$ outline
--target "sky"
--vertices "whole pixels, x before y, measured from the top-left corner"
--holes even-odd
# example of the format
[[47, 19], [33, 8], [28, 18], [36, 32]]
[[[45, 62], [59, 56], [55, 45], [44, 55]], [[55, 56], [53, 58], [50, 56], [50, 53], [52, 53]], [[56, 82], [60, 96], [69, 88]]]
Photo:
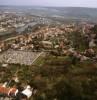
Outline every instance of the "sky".
[[62, 7], [60, 6], [65, 7], [90, 7], [97, 8], [97, 0], [0, 0], [0, 5], [27, 5], [42, 6], [59, 6]]

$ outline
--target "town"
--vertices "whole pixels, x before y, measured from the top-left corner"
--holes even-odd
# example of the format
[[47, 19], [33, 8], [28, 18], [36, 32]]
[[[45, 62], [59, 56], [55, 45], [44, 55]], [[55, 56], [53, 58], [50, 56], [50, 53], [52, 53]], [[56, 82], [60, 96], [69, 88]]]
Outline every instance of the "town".
[[[85, 93], [84, 86], [84, 85], [88, 85], [92, 88], [91, 84], [94, 84], [96, 88], [96, 82], [97, 78], [94, 76], [97, 74], [96, 69], [97, 71], [97, 26], [95, 23], [87, 21], [75, 21], [67, 22], [58, 19], [44, 15], [40, 16], [36, 15], [32, 15], [29, 13], [22, 11], [14, 11], [0, 10], [0, 74], [1, 78], [0, 79], [0, 83], [3, 87], [4, 88], [7, 86], [11, 87], [15, 84], [19, 86], [24, 87], [28, 85], [26, 89], [32, 88], [30, 86], [34, 87], [33, 92], [33, 94], [30, 100], [43, 100], [65, 100], [64, 98], [68, 98], [66, 100], [79, 100], [77, 97], [81, 98], [81, 100], [91, 100], [87, 99], [86, 95], [90, 95], [89, 93], [91, 90], [90, 88], [89, 91]], [[63, 82], [66, 86], [65, 85], [65, 90], [69, 86], [70, 90], [63, 92], [63, 93], [67, 94], [67, 96], [63, 98], [60, 96], [64, 94], [60, 94], [57, 89], [64, 88]], [[83, 89], [80, 93], [77, 94], [72, 92], [71, 95], [74, 95], [74, 98], [72, 97], [69, 99], [69, 93], [75, 89], [74, 91], [79, 91], [79, 87]], [[94, 88], [93, 93], [94, 98], [96, 98], [97, 92], [95, 88], [93, 87]], [[10, 98], [15, 96], [9, 95], [7, 96]], [[13, 91], [10, 91], [10, 94], [13, 94]], [[20, 99], [11, 99], [14, 100], [22, 100]], [[57, 85], [61, 86], [61, 83], [63, 87], [57, 87], [59, 86]], [[51, 94], [51, 91], [55, 92], [53, 93], [55, 94]], [[5, 100], [9, 100], [5, 97], [4, 96]], [[76, 86], [76, 84], [78, 88], [72, 86]], [[0, 88], [0, 91], [2, 91], [2, 88]], [[95, 83], [92, 82], [94, 79]], [[3, 96], [0, 93], [1, 97]], [[77, 81], [77, 83], [75, 82], [73, 81]], [[17, 93], [15, 89], [15, 93]], [[82, 94], [83, 92], [84, 96]], [[27, 99], [22, 99], [25, 100]]]

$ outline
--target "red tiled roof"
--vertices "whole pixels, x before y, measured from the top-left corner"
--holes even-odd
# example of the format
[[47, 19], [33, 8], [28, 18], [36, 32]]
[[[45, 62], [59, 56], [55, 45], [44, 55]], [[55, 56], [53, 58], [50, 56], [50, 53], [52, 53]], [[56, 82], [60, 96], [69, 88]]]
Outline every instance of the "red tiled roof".
[[0, 94], [3, 94], [8, 95], [8, 94], [10, 90], [10, 94], [15, 94], [15, 93], [17, 89], [15, 88], [7, 88], [0, 86]]

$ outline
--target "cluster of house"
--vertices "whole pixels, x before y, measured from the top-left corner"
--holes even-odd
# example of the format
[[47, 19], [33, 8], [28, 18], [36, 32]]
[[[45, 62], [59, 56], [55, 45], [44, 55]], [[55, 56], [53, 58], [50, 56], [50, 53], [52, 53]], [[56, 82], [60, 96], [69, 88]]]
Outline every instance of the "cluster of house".
[[74, 49], [76, 48], [71, 49], [73, 48], [69, 48], [68, 50], [64, 50], [64, 53], [68, 55], [68, 53], [77, 59], [81, 60], [79, 61], [90, 60], [88, 59], [96, 61], [97, 59], [97, 48], [96, 50], [97, 46], [97, 34], [94, 28], [96, 28], [95, 25], [88, 25], [87, 23], [85, 27], [84, 25], [84, 33], [82, 30], [82, 36], [84, 37], [85, 41], [86, 43], [87, 41], [87, 49], [84, 50], [86, 51], [80, 52], [79, 52], [75, 50]]
[[97, 55], [95, 51], [91, 48], [86, 50], [82, 52], [77, 52], [79, 51], [74, 50], [74, 48], [71, 48], [67, 50], [64, 50], [64, 54], [67, 56], [73, 57], [74, 58], [73, 61], [76, 62], [74, 61], [79, 60], [81, 62], [88, 60], [96, 61], [97, 59]]
[[18, 16], [14, 13], [7, 12], [3, 12], [0, 16], [0, 32], [8, 32], [9, 30], [9, 32], [16, 29], [16, 28], [21, 27], [25, 25], [24, 20], [26, 20], [25, 17], [19, 16]]
[[64, 30], [58, 27], [59, 26], [53, 27], [52, 27], [47, 26], [43, 27], [38, 30], [37, 31], [30, 34], [22, 35], [17, 36], [16, 38], [12, 39], [9, 41], [9, 40], [5, 42], [1, 42], [0, 45], [0, 53], [2, 50], [3, 52], [5, 48], [5, 51], [7, 47], [8, 48], [22, 50], [33, 50], [36, 46], [36, 49], [39, 45], [39, 48], [43, 47], [49, 49], [51, 49], [53, 47], [53, 43], [55, 40], [53, 39], [57, 39], [58, 42], [60, 42], [60, 39], [66, 40], [66, 37], [64, 37], [65, 33], [70, 31], [72, 31], [74, 30], [70, 28], [70, 30], [68, 31], [69, 28], [66, 27]]
[[[4, 99], [9, 100], [9, 99], [20, 100], [26, 100], [30, 99], [32, 95], [36, 94], [37, 91], [35, 87], [31, 87], [28, 83], [28, 85], [23, 87], [23, 85], [22, 87], [20, 83], [19, 83], [18, 77], [15, 77], [9, 81], [4, 82], [6, 83], [0, 84], [0, 99]], [[13, 86], [10, 86], [10, 84], [11, 84], [14, 83]]]
[[[43, 51], [44, 50], [58, 50], [56, 49], [61, 48], [64, 52], [62, 53], [66, 54], [65, 53], [69, 54], [67, 52], [72, 49], [71, 42], [73, 41], [68, 40], [68, 33], [72, 33], [72, 32], [76, 31], [76, 27], [75, 26], [71, 24], [72, 25], [68, 25], [54, 26], [45, 26], [39, 27], [39, 29], [34, 32], [33, 32], [29, 34], [20, 35], [16, 37], [13, 39], [9, 40], [5, 42], [1, 42], [0, 45], [0, 52], [1, 52], [10, 48], [10, 49], [19, 50], [24, 51], [22, 50], [27, 50], [27, 51], [29, 50], [34, 51], [39, 50]], [[73, 56], [77, 56], [76, 57], [81, 59], [82, 60], [88, 59], [87, 53], [89, 53], [89, 55], [92, 55], [92, 52], [94, 56], [94, 53], [95, 55], [93, 47], [94, 49], [97, 45], [97, 34], [93, 32], [90, 30], [89, 33], [82, 34], [85, 38], [88, 43], [89, 49], [87, 50], [83, 53], [79, 53], [76, 51], [70, 52], [73, 53]], [[89, 30], [91, 28], [87, 29]]]
[[36, 22], [38, 24], [49, 24], [49, 25], [54, 22], [50, 19], [42, 17], [35, 16], [28, 14], [23, 14], [23, 11], [22, 13], [20, 12], [16, 13], [18, 12], [9, 12], [3, 11], [5, 12], [0, 13], [0, 32], [11, 32], [16, 31], [17, 33], [17, 29], [22, 27], [26, 27], [24, 26], [27, 25], [27, 24]]

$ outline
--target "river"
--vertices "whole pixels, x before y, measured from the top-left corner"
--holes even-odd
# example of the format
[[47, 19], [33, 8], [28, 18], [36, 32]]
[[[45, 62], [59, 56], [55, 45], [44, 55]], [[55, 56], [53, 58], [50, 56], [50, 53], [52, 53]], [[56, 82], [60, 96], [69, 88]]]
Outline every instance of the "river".
[[[17, 28], [16, 31], [17, 33], [21, 33], [29, 26], [33, 27], [38, 24], [36, 22], [32, 22], [30, 23], [29, 23], [22, 27]], [[0, 36], [4, 36], [10, 34], [12, 34], [12, 32], [0, 32]], [[14, 34], [14, 33], [13, 32], [13, 34]]]
[[33, 27], [38, 24], [36, 22], [32, 22], [30, 23], [29, 23], [24, 26], [20, 28], [17, 28], [16, 31], [17, 33], [21, 33], [29, 26]]

